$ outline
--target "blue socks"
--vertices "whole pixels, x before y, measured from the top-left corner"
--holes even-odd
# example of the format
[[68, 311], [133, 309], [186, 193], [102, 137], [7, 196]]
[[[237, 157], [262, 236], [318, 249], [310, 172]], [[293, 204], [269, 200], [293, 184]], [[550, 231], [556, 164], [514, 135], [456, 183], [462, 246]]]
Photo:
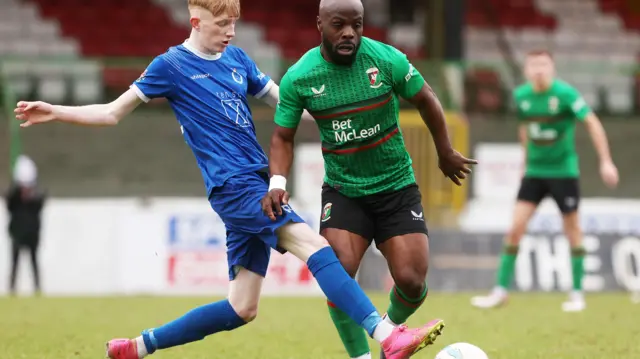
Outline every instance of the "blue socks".
[[352, 319], [362, 327], [372, 336], [376, 327], [382, 320], [376, 309], [369, 299], [362, 290], [355, 280], [349, 276], [340, 263], [333, 250], [329, 247], [325, 247], [310, 256], [307, 262], [308, 267], [323, 291], [327, 298]]
[[231, 306], [227, 299], [202, 306], [192, 310], [181, 317], [158, 328], [144, 331], [142, 333], [143, 340], [148, 353], [152, 354], [155, 350], [168, 348], [200, 340], [209, 335], [222, 331], [227, 331], [232, 330], [247, 323], [241, 318], [240, 318]]
[[[369, 299], [364, 293], [354, 279], [349, 276], [330, 247], [325, 247], [312, 255], [308, 260], [307, 265], [319, 284], [328, 299], [368, 332], [371, 337], [375, 329], [382, 319]], [[227, 299], [221, 301], [202, 306], [192, 310], [181, 317], [158, 328], [142, 331], [142, 338], [147, 351], [150, 355], [157, 350], [168, 348], [200, 340], [209, 335], [222, 331], [229, 331], [246, 324], [244, 320], [238, 316]]]

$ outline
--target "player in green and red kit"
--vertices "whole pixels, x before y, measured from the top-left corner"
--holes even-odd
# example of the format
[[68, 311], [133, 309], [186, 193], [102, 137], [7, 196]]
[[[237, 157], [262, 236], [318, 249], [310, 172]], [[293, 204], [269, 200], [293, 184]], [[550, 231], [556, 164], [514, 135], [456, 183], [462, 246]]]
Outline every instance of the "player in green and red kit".
[[[322, 0], [317, 25], [322, 35], [322, 44], [306, 53], [283, 77], [280, 87], [280, 98], [275, 117], [277, 127], [272, 137], [270, 151], [270, 169], [272, 176], [270, 190], [263, 200], [263, 209], [270, 216], [281, 213], [280, 203], [288, 201], [285, 185], [293, 158], [293, 145], [300, 114], [306, 108], [315, 119], [320, 131], [326, 174], [322, 194], [321, 234], [329, 241], [349, 275], [355, 276], [363, 256], [373, 239], [387, 261], [396, 284], [390, 294], [391, 302], [384, 320], [401, 326], [421, 305], [427, 294], [428, 240], [420, 193], [398, 123], [400, 98], [404, 98], [416, 106], [433, 136], [442, 172], [458, 184], [470, 171], [468, 165], [476, 163], [452, 150], [441, 105], [432, 90], [403, 54], [391, 46], [363, 37], [363, 7], [360, 0]], [[351, 358], [371, 358], [370, 349], [364, 332], [340, 310], [328, 302], [332, 319]], [[430, 322], [434, 340], [444, 325], [440, 319]]]
[[542, 199], [547, 196], [552, 196], [562, 214], [565, 234], [570, 243], [572, 256], [573, 289], [569, 296], [569, 300], [563, 303], [562, 309], [569, 312], [582, 311], [586, 306], [582, 290], [584, 252], [578, 213], [578, 207], [580, 199], [579, 182], [579, 161], [575, 146], [575, 132], [577, 122], [584, 123], [592, 139], [600, 161], [600, 174], [606, 185], [614, 188], [618, 182], [618, 172], [611, 158], [606, 134], [598, 118], [591, 110], [577, 90], [565, 82], [555, 78], [554, 62], [549, 52], [542, 51], [528, 53], [524, 70], [529, 82], [515, 89], [514, 94], [520, 125], [520, 139], [525, 149], [526, 157], [526, 166], [514, 211], [512, 227], [505, 239], [504, 251], [501, 257], [497, 278], [497, 285], [489, 296], [472, 297], [472, 304], [477, 307], [486, 308], [498, 307], [507, 301], [507, 291], [512, 279], [520, 240], [524, 234], [528, 223]]

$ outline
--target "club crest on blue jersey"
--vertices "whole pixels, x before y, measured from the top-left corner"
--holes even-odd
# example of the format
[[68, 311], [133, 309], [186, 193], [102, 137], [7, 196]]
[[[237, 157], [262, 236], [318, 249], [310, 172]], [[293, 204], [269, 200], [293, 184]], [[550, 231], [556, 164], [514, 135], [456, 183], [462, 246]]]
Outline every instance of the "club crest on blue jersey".
[[235, 68], [234, 68], [231, 75], [234, 81], [239, 84], [243, 84], [244, 81], [242, 76], [240, 73], [239, 74]]

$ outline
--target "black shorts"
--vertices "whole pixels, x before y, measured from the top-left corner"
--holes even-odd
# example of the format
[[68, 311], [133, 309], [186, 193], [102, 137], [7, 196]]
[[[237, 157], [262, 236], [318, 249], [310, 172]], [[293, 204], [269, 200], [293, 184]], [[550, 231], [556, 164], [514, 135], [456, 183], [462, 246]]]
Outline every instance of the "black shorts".
[[530, 178], [524, 177], [517, 196], [518, 200], [530, 202], [538, 204], [548, 195], [552, 197], [563, 214], [567, 214], [577, 211], [579, 205], [580, 197], [579, 180], [576, 178]]
[[345, 196], [325, 183], [322, 190], [322, 210], [320, 222], [320, 230], [331, 228], [342, 229], [361, 236], [370, 242], [374, 239], [377, 245], [395, 236], [416, 233], [428, 234], [427, 226], [421, 201], [421, 194], [417, 185], [413, 184], [396, 191], [352, 198]]

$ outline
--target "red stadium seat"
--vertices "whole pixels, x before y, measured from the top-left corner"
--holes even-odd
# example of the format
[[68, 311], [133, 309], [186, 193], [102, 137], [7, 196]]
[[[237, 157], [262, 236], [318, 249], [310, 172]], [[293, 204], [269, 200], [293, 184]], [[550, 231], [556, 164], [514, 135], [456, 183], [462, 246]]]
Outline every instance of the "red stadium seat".
[[[178, 26], [173, 23], [164, 9], [157, 6], [149, 0], [93, 0], [89, 2], [80, 0], [34, 0], [40, 5], [43, 16], [57, 19], [65, 36], [76, 38], [80, 42], [83, 54], [91, 56], [152, 56], [164, 52], [168, 47], [181, 42], [189, 35], [187, 29]], [[161, 50], [152, 54], [152, 50]]]
[[470, 1], [465, 17], [467, 25], [482, 28], [492, 28], [503, 27], [516, 29], [533, 28], [540, 28], [551, 29], [555, 28], [555, 19], [541, 13], [537, 8], [532, 0], [492, 0], [488, 1]]
[[636, 0], [599, 0], [600, 9], [604, 12], [611, 13], [616, 13], [623, 21], [626, 28], [632, 30], [640, 30], [640, 3]]
[[[43, 16], [57, 19], [61, 25], [63, 35], [77, 39], [85, 55], [96, 56], [151, 56], [164, 52], [168, 47], [181, 42], [188, 37], [188, 30], [173, 23], [166, 9], [158, 6], [150, 0], [33, 0], [41, 6]], [[265, 27], [267, 40], [280, 46], [287, 57], [291, 56], [296, 57], [320, 43], [320, 37], [315, 26], [318, 7], [318, 1], [302, 1], [286, 2], [279, 0], [242, 0], [242, 22], [252, 22]], [[387, 37], [387, 30], [366, 25], [366, 35], [377, 40], [385, 41]], [[498, 3], [504, 0], [491, 0]]]

